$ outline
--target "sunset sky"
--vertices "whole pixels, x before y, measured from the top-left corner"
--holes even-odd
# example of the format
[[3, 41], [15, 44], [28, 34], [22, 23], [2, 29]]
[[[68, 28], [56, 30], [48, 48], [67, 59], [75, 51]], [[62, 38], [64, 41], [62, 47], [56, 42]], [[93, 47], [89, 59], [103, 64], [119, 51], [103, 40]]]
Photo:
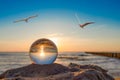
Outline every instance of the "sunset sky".
[[[59, 51], [117, 51], [115, 52], [120, 51], [120, 4], [120, 0], [0, 0], [0, 52], [9, 51], [15, 52], [19, 52], [28, 51], [32, 43], [37, 40], [41, 38], [47, 38], [52, 40], [57, 46]], [[29, 21], [28, 23], [24, 22], [13, 23], [13, 21], [29, 17], [30, 16], [36, 15], [37, 13], [39, 16], [30, 20]], [[83, 23], [88, 21], [92, 21], [96, 23], [87, 26], [83, 29], [79, 27], [79, 23]], [[77, 14], [79, 18], [80, 22], [78, 23], [77, 19], [76, 20], [75, 14]]]

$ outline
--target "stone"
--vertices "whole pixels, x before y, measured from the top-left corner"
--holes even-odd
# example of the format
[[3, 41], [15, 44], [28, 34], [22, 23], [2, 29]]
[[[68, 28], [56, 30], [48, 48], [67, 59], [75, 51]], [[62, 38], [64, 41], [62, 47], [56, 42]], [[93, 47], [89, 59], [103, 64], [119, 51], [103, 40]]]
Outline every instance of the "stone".
[[0, 75], [0, 79], [11, 80], [114, 80], [114, 78], [112, 76], [108, 75], [106, 70], [96, 65], [79, 65], [74, 63], [70, 63], [69, 66], [64, 66], [60, 64], [55, 63], [53, 64], [48, 64], [42, 65], [34, 64], [30, 64], [30, 65], [18, 68], [5, 71], [5, 72]]

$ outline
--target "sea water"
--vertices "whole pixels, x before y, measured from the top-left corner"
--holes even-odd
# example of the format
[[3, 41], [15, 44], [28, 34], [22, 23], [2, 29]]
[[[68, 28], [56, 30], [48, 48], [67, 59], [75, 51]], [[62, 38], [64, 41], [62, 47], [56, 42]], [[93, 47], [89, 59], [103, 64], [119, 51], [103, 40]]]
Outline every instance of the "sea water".
[[[63, 53], [59, 53], [58, 56], [57, 61], [56, 59], [55, 63], [59, 63], [65, 65], [67, 65], [72, 62], [73, 63], [82, 64], [80, 65], [89, 64], [94, 64], [99, 66], [107, 70], [108, 70], [109, 74], [115, 77], [118, 76], [119, 78], [120, 74], [120, 59], [111, 58], [107, 57], [100, 56], [89, 54], [87, 54], [83, 52], [61, 52]], [[9, 69], [16, 68], [24, 66], [31, 64], [31, 59], [30, 61], [29, 53], [25, 52], [1, 52], [0, 55], [0, 74], [5, 71]]]

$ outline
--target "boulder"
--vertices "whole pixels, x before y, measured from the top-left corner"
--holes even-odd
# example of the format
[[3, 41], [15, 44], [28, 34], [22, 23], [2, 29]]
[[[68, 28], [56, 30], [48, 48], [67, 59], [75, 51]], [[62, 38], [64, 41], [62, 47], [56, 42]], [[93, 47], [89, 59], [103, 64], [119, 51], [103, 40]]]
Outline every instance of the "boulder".
[[0, 75], [0, 79], [11, 80], [114, 80], [114, 78], [112, 76], [108, 75], [106, 70], [96, 65], [79, 65], [74, 63], [70, 63], [69, 66], [64, 66], [60, 64], [55, 63], [53, 64], [40, 65], [36, 64], [30, 64], [30, 65], [18, 68], [5, 71], [5, 72]]

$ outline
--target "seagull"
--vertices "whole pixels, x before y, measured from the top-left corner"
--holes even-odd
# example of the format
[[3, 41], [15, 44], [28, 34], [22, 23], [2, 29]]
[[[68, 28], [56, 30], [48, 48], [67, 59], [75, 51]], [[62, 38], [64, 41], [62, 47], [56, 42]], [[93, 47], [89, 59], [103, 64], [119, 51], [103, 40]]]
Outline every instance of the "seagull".
[[35, 16], [31, 16], [27, 18], [19, 20], [14, 21], [14, 23], [21, 22], [21, 21], [25, 21], [27, 23], [29, 19], [31, 19], [39, 16], [37, 15], [33, 15]]
[[80, 27], [83, 28], [88, 25], [91, 24], [96, 23], [94, 22], [87, 22], [83, 24], [79, 24]]
[[87, 22], [83, 24], [80, 24], [80, 21], [78, 16], [77, 15], [76, 13], [75, 16], [78, 22], [80, 27], [83, 28], [88, 25], [91, 24], [96, 23], [94, 22]]

